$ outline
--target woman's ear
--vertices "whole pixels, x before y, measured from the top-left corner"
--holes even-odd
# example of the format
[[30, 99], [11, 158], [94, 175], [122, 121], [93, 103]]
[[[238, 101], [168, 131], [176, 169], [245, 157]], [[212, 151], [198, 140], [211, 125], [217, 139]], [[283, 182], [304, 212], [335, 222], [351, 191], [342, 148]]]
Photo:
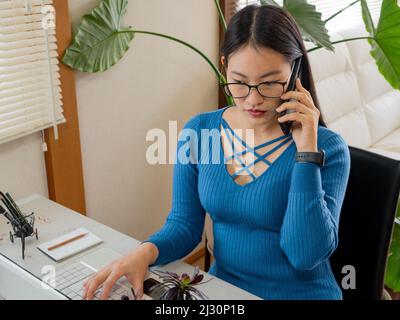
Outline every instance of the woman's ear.
[[224, 68], [225, 68], [225, 57], [223, 56], [221, 56], [221, 63]]

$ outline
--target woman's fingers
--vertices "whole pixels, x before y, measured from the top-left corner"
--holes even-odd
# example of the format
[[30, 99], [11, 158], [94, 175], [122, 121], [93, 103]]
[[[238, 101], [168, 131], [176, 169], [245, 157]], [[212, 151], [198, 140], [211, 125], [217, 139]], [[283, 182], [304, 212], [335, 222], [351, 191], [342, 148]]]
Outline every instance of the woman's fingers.
[[308, 95], [303, 92], [292, 91], [285, 93], [281, 98], [284, 100], [288, 100], [293, 99], [298, 101], [305, 105], [309, 108], [315, 108], [313, 101]]
[[311, 95], [302, 85], [299, 78], [296, 81], [296, 86], [299, 91], [289, 91], [285, 93], [281, 96], [281, 99], [285, 100], [294, 99], [299, 101], [309, 108], [311, 108], [311, 109], [315, 108], [313, 100]]
[[302, 123], [302, 124], [307, 122], [308, 120], [313, 118], [308, 117], [304, 114], [302, 114], [298, 112], [294, 112], [294, 113], [287, 114], [283, 116], [278, 118], [278, 121], [281, 122], [292, 121], [296, 121]]
[[109, 296], [109, 294], [112, 288], [118, 280], [120, 277], [121, 279], [122, 274], [114, 271], [113, 272], [112, 271], [104, 282], [100, 299], [103, 300], [107, 300]]
[[102, 271], [101, 271], [97, 274], [88, 282], [86, 286], [86, 290], [83, 295], [83, 298], [89, 300], [93, 299], [93, 297], [95, 293], [98, 288], [107, 278], [110, 273], [110, 268], [107, 268]]
[[281, 112], [288, 109], [296, 110], [297, 111], [306, 114], [311, 113], [314, 111], [307, 107], [303, 104], [296, 101], [292, 101], [294, 102], [286, 102], [280, 105], [276, 110], [277, 112]]
[[301, 82], [300, 78], [297, 78], [296, 81], [296, 87], [300, 92], [304, 92], [306, 94], [311, 98], [311, 93], [303, 87], [303, 86]]
[[133, 288], [136, 299], [137, 300], [141, 300], [143, 297], [143, 280], [135, 280], [133, 284]]
[[137, 273], [134, 277], [132, 274], [127, 274], [126, 276], [128, 280], [132, 287], [131, 294], [135, 300], [141, 300], [143, 296], [143, 288], [144, 276], [138, 276]]
[[97, 274], [97, 273], [91, 276], [86, 280], [84, 281], [83, 286], [85, 288], [86, 288], [89, 282], [93, 279], [94, 279], [94, 278]]
[[83, 287], [84, 289], [83, 294], [83, 298], [85, 299], [87, 295], [88, 285], [97, 275], [96, 273], [95, 275], [94, 275], [90, 277], [85, 281], [84, 280]]

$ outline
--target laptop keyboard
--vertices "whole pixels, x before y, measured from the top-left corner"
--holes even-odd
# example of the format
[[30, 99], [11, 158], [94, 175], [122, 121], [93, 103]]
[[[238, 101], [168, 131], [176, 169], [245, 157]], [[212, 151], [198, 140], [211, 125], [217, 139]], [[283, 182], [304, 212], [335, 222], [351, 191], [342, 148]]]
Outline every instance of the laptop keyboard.
[[[96, 272], [81, 262], [77, 262], [58, 272], [57, 271], [56, 284], [56, 289], [72, 300], [83, 300], [83, 292], [84, 290], [83, 285], [84, 281]], [[122, 285], [117, 282], [112, 289], [109, 295], [109, 300], [120, 300], [123, 295], [131, 296], [130, 292], [129, 294], [130, 289]], [[95, 292], [93, 300], [99, 300], [102, 292], [102, 288], [101, 287]], [[148, 296], [144, 296], [144, 300], [148, 300]]]

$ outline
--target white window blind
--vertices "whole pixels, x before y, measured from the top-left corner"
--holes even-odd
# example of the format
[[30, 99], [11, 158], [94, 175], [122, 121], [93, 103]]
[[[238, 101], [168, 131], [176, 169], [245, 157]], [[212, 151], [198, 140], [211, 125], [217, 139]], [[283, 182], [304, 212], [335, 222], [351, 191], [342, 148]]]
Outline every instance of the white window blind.
[[48, 17], [48, 6], [52, 4], [52, 0], [0, 0], [0, 144], [4, 143], [53, 126], [57, 140], [58, 136], [57, 125], [66, 121], [63, 115], [57, 48], [55, 33], [55, 28], [43, 23]]
[[[348, 28], [357, 23], [362, 23], [361, 6], [359, 1], [358, 3], [350, 7], [331, 20], [327, 22], [327, 29], [333, 32]], [[355, 0], [308, 0], [308, 3], [315, 5], [317, 10], [322, 13], [322, 20], [325, 20], [340, 10], [351, 4]], [[375, 23], [378, 21], [382, 0], [368, 0], [367, 3], [373, 19]], [[252, 0], [239, 0], [239, 9], [240, 9], [249, 4], [260, 3], [260, 1]], [[283, 5], [283, 0], [275, 0], [279, 5]]]

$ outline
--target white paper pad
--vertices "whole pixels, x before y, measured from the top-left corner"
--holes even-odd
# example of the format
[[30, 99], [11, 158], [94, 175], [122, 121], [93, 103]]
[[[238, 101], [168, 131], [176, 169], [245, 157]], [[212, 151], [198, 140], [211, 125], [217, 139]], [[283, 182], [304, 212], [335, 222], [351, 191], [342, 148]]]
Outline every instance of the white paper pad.
[[[82, 227], [73, 231], [69, 233], [37, 246], [37, 248], [52, 259], [56, 261], [60, 261], [94, 246], [98, 244], [102, 243], [102, 239], [98, 237], [85, 228]], [[89, 233], [81, 238], [71, 242], [53, 250], [49, 251], [48, 248], [52, 246], [74, 237], [85, 233]]]

